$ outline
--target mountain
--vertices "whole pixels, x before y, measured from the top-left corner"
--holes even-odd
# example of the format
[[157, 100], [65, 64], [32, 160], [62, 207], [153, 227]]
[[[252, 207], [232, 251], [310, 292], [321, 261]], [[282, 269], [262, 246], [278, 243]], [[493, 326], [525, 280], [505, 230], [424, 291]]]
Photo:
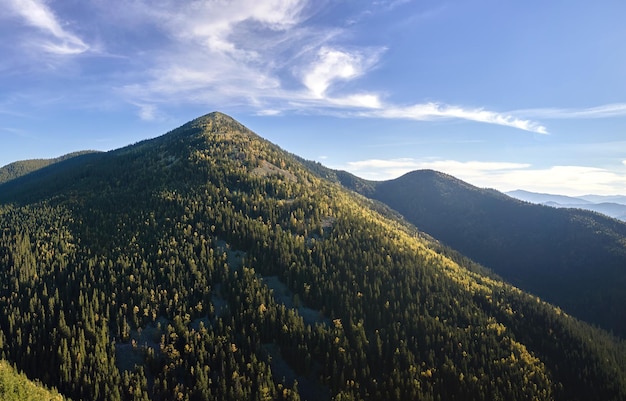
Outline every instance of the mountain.
[[569, 205], [582, 205], [595, 203], [581, 198], [575, 197], [542, 193], [538, 193], [522, 190], [510, 191], [505, 194], [514, 198], [532, 203], [543, 204], [552, 203], [564, 206]]
[[585, 195], [578, 198], [580, 198], [593, 203], [615, 203], [619, 204], [626, 205], [626, 196], [620, 195], [613, 195], [615, 196], [609, 195]]
[[557, 204], [546, 204], [554, 207], [562, 207], [577, 208], [592, 211], [606, 215], [617, 219], [622, 221], [626, 221], [626, 205], [622, 204], [607, 202], [602, 203], [581, 204], [573, 205], [569, 205], [565, 206]]
[[74, 399], [105, 400], [332, 400], [555, 400], [626, 400], [626, 347], [622, 341], [567, 315], [562, 310], [497, 279], [470, 260], [419, 231], [381, 203], [359, 195], [319, 175], [302, 162], [222, 113], [211, 113], [159, 137], [109, 152], [83, 155], [50, 165], [0, 185], [0, 324], [0, 354], [28, 375]]
[[588, 210], [603, 214], [626, 222], [626, 197], [622, 196], [609, 196], [587, 195], [579, 197], [570, 197], [559, 195], [537, 193], [520, 190], [516, 190], [505, 193], [511, 197], [533, 203], [543, 204], [548, 206], [557, 207], [576, 208]]
[[48, 159], [34, 159], [14, 162], [0, 168], [0, 184], [7, 182], [14, 179], [28, 174], [53, 164], [79, 156], [90, 153], [94, 153], [94, 151], [81, 151], [75, 152], [56, 158]]
[[393, 180], [360, 184], [369, 188], [368, 196], [383, 202], [403, 215], [409, 222], [467, 256], [489, 268], [508, 281], [561, 307], [578, 318], [597, 324], [621, 336], [626, 336], [626, 294], [623, 289], [626, 282], [626, 224], [595, 213], [576, 209], [560, 209], [518, 201], [494, 190], [480, 189], [446, 174], [428, 170], [412, 172]]

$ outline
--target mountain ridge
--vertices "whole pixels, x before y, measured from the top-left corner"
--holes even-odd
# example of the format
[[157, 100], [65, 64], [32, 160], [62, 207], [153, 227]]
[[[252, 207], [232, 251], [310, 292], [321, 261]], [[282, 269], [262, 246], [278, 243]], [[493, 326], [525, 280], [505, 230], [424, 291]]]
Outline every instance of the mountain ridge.
[[533, 203], [541, 203], [552, 202], [557, 203], [562, 205], [592, 203], [592, 202], [586, 200], [581, 197], [568, 196], [555, 194], [541, 193], [534, 192], [522, 190], [518, 190], [510, 191], [505, 192], [505, 194], [515, 198]]
[[617, 195], [613, 196], [587, 195], [576, 197], [571, 197], [559, 195], [537, 193], [520, 190], [507, 192], [506, 194], [515, 198], [533, 203], [542, 204], [549, 206], [556, 207], [577, 208], [597, 212], [626, 222], [626, 197]]
[[289, 399], [453, 399], [478, 400], [493, 399], [584, 400], [594, 397], [617, 400], [626, 397], [626, 351], [622, 342], [563, 313], [557, 308], [510, 285], [472, 270], [469, 262], [398, 219], [377, 212], [384, 206], [320, 177], [300, 161], [222, 114], [212, 113], [157, 138], [95, 156], [82, 158], [0, 186], [0, 284], [0, 303], [6, 312], [0, 319], [2, 352], [22, 369], [75, 399]]
[[98, 151], [88, 150], [73, 152], [55, 158], [47, 159], [33, 159], [16, 161], [8, 164], [0, 168], [0, 184], [4, 183], [23, 176], [29, 174], [53, 164], [60, 162], [79, 156], [92, 153], [99, 153]]

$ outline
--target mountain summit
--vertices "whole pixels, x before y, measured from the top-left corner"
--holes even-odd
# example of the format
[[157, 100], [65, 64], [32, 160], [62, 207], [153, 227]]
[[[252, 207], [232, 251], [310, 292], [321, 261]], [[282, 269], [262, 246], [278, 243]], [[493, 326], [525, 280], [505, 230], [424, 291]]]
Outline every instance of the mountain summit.
[[105, 153], [80, 156], [50, 165], [0, 186], [0, 306], [0, 347], [3, 357], [28, 374], [73, 399], [108, 400], [245, 400], [373, 400], [488, 400], [551, 400], [626, 399], [626, 353], [622, 344], [606, 333], [569, 317], [559, 309], [498, 280], [482, 275], [470, 260], [432, 240], [385, 207], [318, 176], [302, 162], [221, 113], [211, 113], [159, 137]]

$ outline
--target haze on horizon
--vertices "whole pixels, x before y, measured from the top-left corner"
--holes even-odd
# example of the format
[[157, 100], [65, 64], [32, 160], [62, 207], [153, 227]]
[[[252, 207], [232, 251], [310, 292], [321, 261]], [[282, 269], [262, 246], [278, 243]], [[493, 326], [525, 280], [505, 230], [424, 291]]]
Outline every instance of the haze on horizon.
[[415, 169], [428, 168], [442, 171], [479, 186], [507, 191], [517, 189], [569, 195], [626, 193], [626, 98], [624, 2], [612, 0], [596, 4], [577, 0], [565, 3], [514, 3], [491, 1], [420, 1], [402, 0], [372, 1], [250, 0], [177, 2], [164, 0], [58, 2], [39, 0], [0, 0], [4, 11], [0, 16], [2, 59], [0, 63], [0, 165], [24, 159], [53, 157], [83, 149], [108, 150], [162, 134], [214, 109], [225, 112], [288, 151], [369, 179], [389, 179]]

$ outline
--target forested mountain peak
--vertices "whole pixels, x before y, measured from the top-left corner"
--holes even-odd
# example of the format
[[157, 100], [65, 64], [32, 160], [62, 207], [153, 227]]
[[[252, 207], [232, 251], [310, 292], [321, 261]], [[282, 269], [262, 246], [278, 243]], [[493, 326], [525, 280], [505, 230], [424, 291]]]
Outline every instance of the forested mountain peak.
[[205, 131], [213, 132], [214, 130], [220, 132], [225, 133], [229, 132], [256, 137], [258, 137], [255, 133], [231, 117], [223, 113], [215, 111], [193, 120], [187, 124], [183, 125], [181, 128], [187, 127], [187, 125], [203, 127]]
[[474, 196], [487, 196], [499, 199], [507, 198], [505, 195], [495, 190], [479, 188], [448, 174], [434, 170], [427, 169], [415, 170], [407, 173], [397, 179], [380, 182], [376, 185], [382, 188], [390, 188], [394, 185], [405, 185], [412, 190], [417, 190], [426, 194], [430, 194], [434, 195], [438, 193], [448, 197], [451, 202], [455, 202], [462, 199], [464, 201], [471, 201]]
[[315, 174], [309, 166], [221, 113], [211, 113], [159, 137], [105, 153], [74, 159], [0, 186], [0, 309], [0, 355], [28, 374], [74, 399], [111, 400], [268, 400], [453, 400], [553, 400], [626, 399], [626, 351], [622, 342], [564, 314], [561, 310], [494, 278], [481, 275], [471, 261], [429, 239], [399, 219], [386, 217], [379, 205]]
[[212, 134], [231, 135], [262, 139], [249, 129], [228, 115], [216, 111], [207, 114], [190, 121], [168, 133], [163, 137], [172, 136], [201, 136], [207, 134]]

